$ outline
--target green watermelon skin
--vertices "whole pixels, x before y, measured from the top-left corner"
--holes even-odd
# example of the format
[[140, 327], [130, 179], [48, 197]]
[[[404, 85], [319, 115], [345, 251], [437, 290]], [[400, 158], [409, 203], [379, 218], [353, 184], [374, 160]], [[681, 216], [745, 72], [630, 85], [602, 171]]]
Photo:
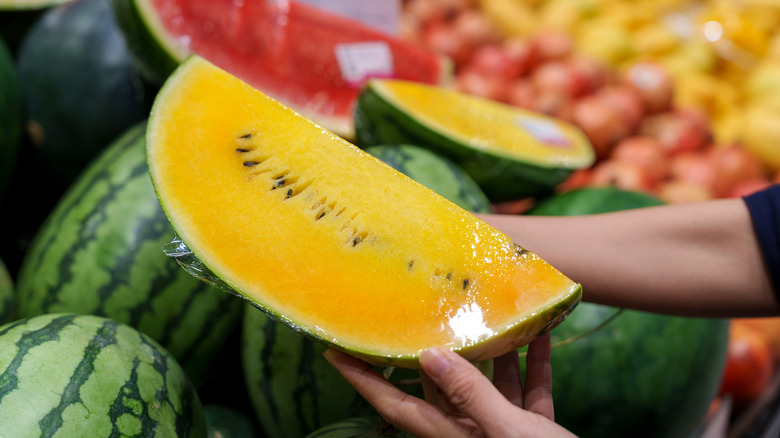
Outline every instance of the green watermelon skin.
[[610, 186], [592, 187], [580, 188], [540, 200], [527, 214], [541, 216], [571, 216], [604, 213], [629, 209], [650, 207], [663, 205], [662, 201], [652, 195], [642, 192], [625, 190]]
[[244, 320], [242, 339], [242, 363], [250, 399], [257, 419], [267, 436], [282, 438], [301, 437], [327, 424], [367, 412], [368, 404], [340, 374], [322, 356], [326, 346], [270, 318], [260, 310], [247, 304]]
[[165, 349], [145, 335], [128, 326], [109, 319], [90, 315], [64, 314], [49, 314], [15, 321], [0, 327], [0, 436], [17, 437], [49, 436], [70, 437], [206, 437], [205, 419], [197, 393], [176, 361]]
[[13, 172], [19, 147], [22, 137], [22, 118], [23, 111], [21, 89], [12, 55], [4, 40], [0, 38], [0, 86], [0, 198], [4, 194]]
[[450, 160], [427, 149], [413, 145], [401, 144], [399, 145], [382, 145], [369, 147], [364, 150], [378, 158], [395, 169], [468, 211], [479, 213], [489, 213], [491, 209], [490, 202], [482, 190], [474, 181], [461, 167]]
[[112, 140], [129, 127], [143, 120], [148, 116], [152, 98], [151, 91], [141, 77], [114, 18], [109, 0], [72, 0], [67, 3], [46, 10], [27, 33], [18, 50], [17, 64], [24, 100], [27, 132], [36, 153], [35, 158], [39, 165], [62, 182], [69, 182]]
[[479, 186], [492, 203], [518, 199], [531, 196], [546, 196], [553, 192], [554, 188], [568, 177], [575, 169], [562, 167], [547, 167], [529, 162], [523, 162], [469, 145], [442, 132], [425, 127], [416, 118], [386, 103], [385, 99], [374, 90], [369, 84], [360, 91], [355, 109], [355, 144], [364, 149], [374, 146], [388, 144], [412, 144], [432, 150], [458, 164]]
[[207, 403], [203, 408], [207, 424], [208, 438], [259, 438], [253, 420], [244, 413], [230, 407], [221, 404]]
[[16, 314], [16, 297], [13, 280], [5, 265], [0, 258], [0, 324], [4, 324], [14, 319]]
[[[636, 437], [688, 437], [696, 435], [717, 392], [725, 363], [729, 324], [727, 320], [668, 316], [582, 302], [564, 323], [551, 331], [551, 340], [554, 345], [551, 356], [556, 422], [583, 438]], [[632, 208], [644, 208], [662, 205], [661, 201], [647, 194], [605, 187], [577, 189], [542, 201], [526, 214], [533, 215], [561, 216], [604, 213]], [[582, 285], [586, 295], [588, 285]]]
[[227, 337], [237, 329], [242, 315], [242, 300], [193, 277], [163, 252], [162, 247], [173, 237], [173, 231], [157, 199], [148, 172], [145, 154], [145, 124], [138, 124], [122, 135], [75, 181], [42, 225], [22, 263], [16, 285], [20, 317], [28, 317], [47, 313], [72, 312], [105, 316], [130, 325], [153, 338], [173, 354], [198, 386], [208, 377], [209, 365]]
[[413, 438], [413, 435], [401, 430], [386, 422], [381, 417], [375, 416], [364, 416], [345, 419], [323, 427], [306, 436], [306, 438], [379, 438], [386, 437]]

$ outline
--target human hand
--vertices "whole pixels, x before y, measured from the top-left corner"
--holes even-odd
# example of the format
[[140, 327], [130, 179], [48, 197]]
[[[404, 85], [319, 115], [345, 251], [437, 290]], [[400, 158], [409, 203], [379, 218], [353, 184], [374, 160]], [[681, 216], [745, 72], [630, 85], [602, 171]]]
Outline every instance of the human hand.
[[457, 354], [446, 349], [432, 348], [423, 352], [420, 358], [426, 401], [405, 393], [386, 380], [363, 361], [332, 349], [325, 351], [325, 357], [388, 422], [421, 438], [456, 437], [572, 437], [571, 433], [553, 421], [552, 379], [549, 361], [550, 353], [550, 339], [548, 333], [530, 344], [528, 349], [525, 386], [522, 382], [517, 352], [513, 351], [494, 359], [494, 378], [492, 382], [474, 366]]

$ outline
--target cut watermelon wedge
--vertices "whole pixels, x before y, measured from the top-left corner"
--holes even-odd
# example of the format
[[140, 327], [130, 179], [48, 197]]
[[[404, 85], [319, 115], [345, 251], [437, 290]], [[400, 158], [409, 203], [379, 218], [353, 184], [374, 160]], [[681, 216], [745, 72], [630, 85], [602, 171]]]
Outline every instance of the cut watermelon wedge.
[[432, 84], [443, 84], [452, 76], [451, 62], [438, 53], [364, 25], [357, 21], [295, 1], [169, 0], [113, 0], [118, 20], [132, 50], [144, 72], [154, 82], [160, 83], [190, 54], [195, 53], [237, 76], [336, 134], [350, 139], [354, 137], [353, 111], [359, 89], [368, 78], [391, 77]]

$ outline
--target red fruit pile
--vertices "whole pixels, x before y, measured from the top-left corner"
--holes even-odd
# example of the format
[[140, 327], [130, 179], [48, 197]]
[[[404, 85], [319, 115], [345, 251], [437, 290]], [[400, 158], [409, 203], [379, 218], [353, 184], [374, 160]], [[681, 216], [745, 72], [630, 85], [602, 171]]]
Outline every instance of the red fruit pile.
[[637, 62], [621, 71], [574, 52], [574, 42], [568, 34], [556, 31], [541, 32], [531, 36], [503, 38], [472, 0], [406, 0], [404, 10], [405, 36], [450, 56], [455, 65], [455, 88], [463, 92], [550, 115], [577, 125], [589, 137], [598, 158], [594, 166], [575, 173], [558, 188], [563, 191], [578, 187], [608, 185], [651, 193], [670, 203], [690, 202], [714, 198], [741, 196], [769, 185], [774, 180], [759, 158], [740, 146], [714, 143], [710, 122], [704, 114], [691, 108], [679, 108], [674, 106], [675, 86], [671, 77], [661, 66], [650, 62]]

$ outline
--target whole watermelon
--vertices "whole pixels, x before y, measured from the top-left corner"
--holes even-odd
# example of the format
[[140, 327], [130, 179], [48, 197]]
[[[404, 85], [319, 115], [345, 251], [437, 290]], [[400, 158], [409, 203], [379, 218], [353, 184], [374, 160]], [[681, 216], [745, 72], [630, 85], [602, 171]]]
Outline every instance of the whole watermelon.
[[253, 419], [249, 417], [242, 412], [230, 407], [220, 404], [208, 403], [203, 406], [207, 426], [208, 438], [255, 438], [259, 437], [254, 424]]
[[145, 153], [145, 127], [143, 123], [131, 128], [106, 149], [75, 181], [52, 211], [37, 234], [22, 263], [16, 286], [20, 316], [26, 317], [48, 313], [72, 312], [105, 316], [133, 326], [156, 340], [176, 357], [195, 384], [200, 385], [208, 377], [209, 366], [227, 337], [238, 327], [242, 313], [242, 300], [193, 277], [163, 252], [162, 247], [173, 237], [173, 231], [158, 201], [149, 176]]
[[3, 261], [0, 258], [0, 324], [3, 324], [15, 319], [16, 309], [16, 299], [13, 281]]
[[21, 90], [13, 58], [4, 40], [0, 37], [0, 85], [0, 132], [0, 199], [4, 195], [7, 185], [11, 178], [22, 136], [22, 117], [23, 111]]
[[[693, 437], [701, 426], [710, 404], [716, 395], [724, 366], [728, 335], [728, 320], [677, 317], [617, 308], [583, 302], [562, 324], [551, 331], [553, 346], [551, 358], [556, 422], [582, 437]], [[560, 216], [590, 214], [661, 205], [660, 201], [646, 194], [607, 187], [579, 189], [542, 201], [527, 214]], [[587, 292], [587, 283], [582, 288]]]
[[167, 351], [147, 336], [128, 326], [109, 319], [90, 315], [64, 314], [48, 314], [15, 321], [0, 327], [0, 436], [9, 437], [51, 436], [74, 437], [206, 437], [205, 419], [198, 396], [183, 370]]
[[[242, 342], [242, 360], [245, 378], [255, 415], [266, 435], [270, 437], [301, 437], [329, 424], [357, 416], [376, 414], [376, 412], [337, 371], [323, 357], [326, 346], [293, 330], [289, 326], [271, 319], [263, 312], [247, 304], [244, 319]], [[415, 370], [396, 368], [390, 375], [390, 379], [406, 392], [418, 397], [422, 397], [422, 387], [414, 380], [419, 376]]]
[[413, 435], [399, 429], [388, 423], [378, 416], [364, 416], [346, 419], [332, 423], [317, 430], [306, 436], [306, 438], [380, 438], [385, 437], [408, 438], [413, 438]]
[[459, 166], [450, 160], [425, 148], [413, 145], [402, 144], [398, 145], [382, 145], [369, 147], [364, 150], [373, 155], [400, 172], [404, 174], [461, 207], [469, 211], [480, 213], [487, 213], [491, 211], [490, 201], [474, 180]]
[[126, 129], [144, 119], [149, 113], [151, 98], [115, 21], [110, 0], [73, 0], [47, 10], [27, 33], [19, 48], [17, 63], [25, 102], [27, 131], [35, 150], [39, 166], [62, 181], [69, 182], [112, 140]]

